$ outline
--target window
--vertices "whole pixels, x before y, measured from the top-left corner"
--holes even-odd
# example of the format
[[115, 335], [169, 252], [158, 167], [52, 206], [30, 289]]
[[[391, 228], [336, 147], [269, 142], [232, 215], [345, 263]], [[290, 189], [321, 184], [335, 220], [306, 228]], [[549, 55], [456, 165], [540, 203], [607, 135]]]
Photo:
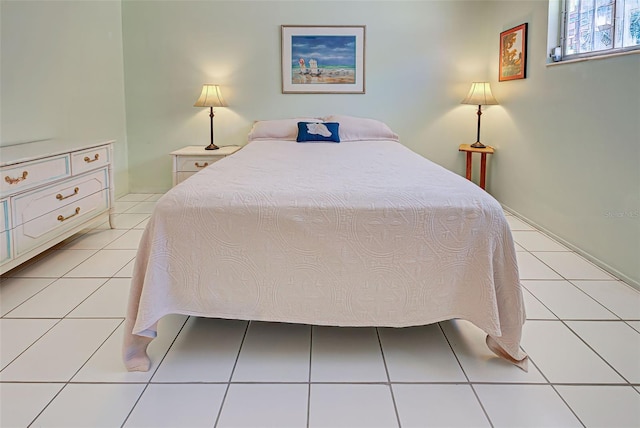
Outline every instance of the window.
[[568, 59], [640, 49], [640, 0], [564, 0], [563, 9], [563, 38], [562, 42], [563, 54], [563, 59]]

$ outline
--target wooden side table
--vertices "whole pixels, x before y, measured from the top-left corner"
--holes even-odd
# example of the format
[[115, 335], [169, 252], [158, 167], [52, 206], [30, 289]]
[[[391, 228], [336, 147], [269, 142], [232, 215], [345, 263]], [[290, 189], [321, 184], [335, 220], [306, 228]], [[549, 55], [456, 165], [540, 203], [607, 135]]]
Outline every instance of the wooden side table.
[[494, 154], [494, 147], [487, 146], [484, 148], [475, 148], [468, 144], [461, 144], [459, 147], [459, 151], [466, 152], [466, 178], [471, 181], [472, 165], [472, 153], [480, 153], [481, 155], [480, 187], [485, 190], [486, 178], [486, 158], [487, 154]]

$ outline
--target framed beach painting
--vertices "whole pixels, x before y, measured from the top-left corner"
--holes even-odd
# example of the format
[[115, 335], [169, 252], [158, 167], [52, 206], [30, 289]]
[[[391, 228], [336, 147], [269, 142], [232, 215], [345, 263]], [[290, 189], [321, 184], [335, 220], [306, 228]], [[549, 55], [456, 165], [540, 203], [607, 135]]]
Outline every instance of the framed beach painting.
[[365, 26], [294, 26], [282, 25], [282, 93], [342, 93], [365, 94]]
[[499, 81], [506, 81], [526, 78], [527, 39], [527, 23], [525, 23], [500, 33], [499, 73]]

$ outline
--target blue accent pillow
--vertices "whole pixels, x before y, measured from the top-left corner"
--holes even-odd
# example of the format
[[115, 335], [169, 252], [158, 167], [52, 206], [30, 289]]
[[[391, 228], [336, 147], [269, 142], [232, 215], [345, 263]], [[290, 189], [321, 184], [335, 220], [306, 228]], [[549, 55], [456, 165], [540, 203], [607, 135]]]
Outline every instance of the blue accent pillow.
[[298, 129], [297, 142], [333, 142], [338, 143], [340, 142], [339, 133], [339, 122], [298, 122]]

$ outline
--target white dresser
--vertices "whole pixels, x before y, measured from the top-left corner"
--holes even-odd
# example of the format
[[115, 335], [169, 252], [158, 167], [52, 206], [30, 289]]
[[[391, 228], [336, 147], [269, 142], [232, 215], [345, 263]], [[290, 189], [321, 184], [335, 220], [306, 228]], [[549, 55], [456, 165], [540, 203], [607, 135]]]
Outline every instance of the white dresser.
[[108, 219], [112, 228], [113, 186], [112, 171], [113, 141], [87, 143], [48, 140], [0, 148], [0, 273], [4, 273], [94, 223]]

